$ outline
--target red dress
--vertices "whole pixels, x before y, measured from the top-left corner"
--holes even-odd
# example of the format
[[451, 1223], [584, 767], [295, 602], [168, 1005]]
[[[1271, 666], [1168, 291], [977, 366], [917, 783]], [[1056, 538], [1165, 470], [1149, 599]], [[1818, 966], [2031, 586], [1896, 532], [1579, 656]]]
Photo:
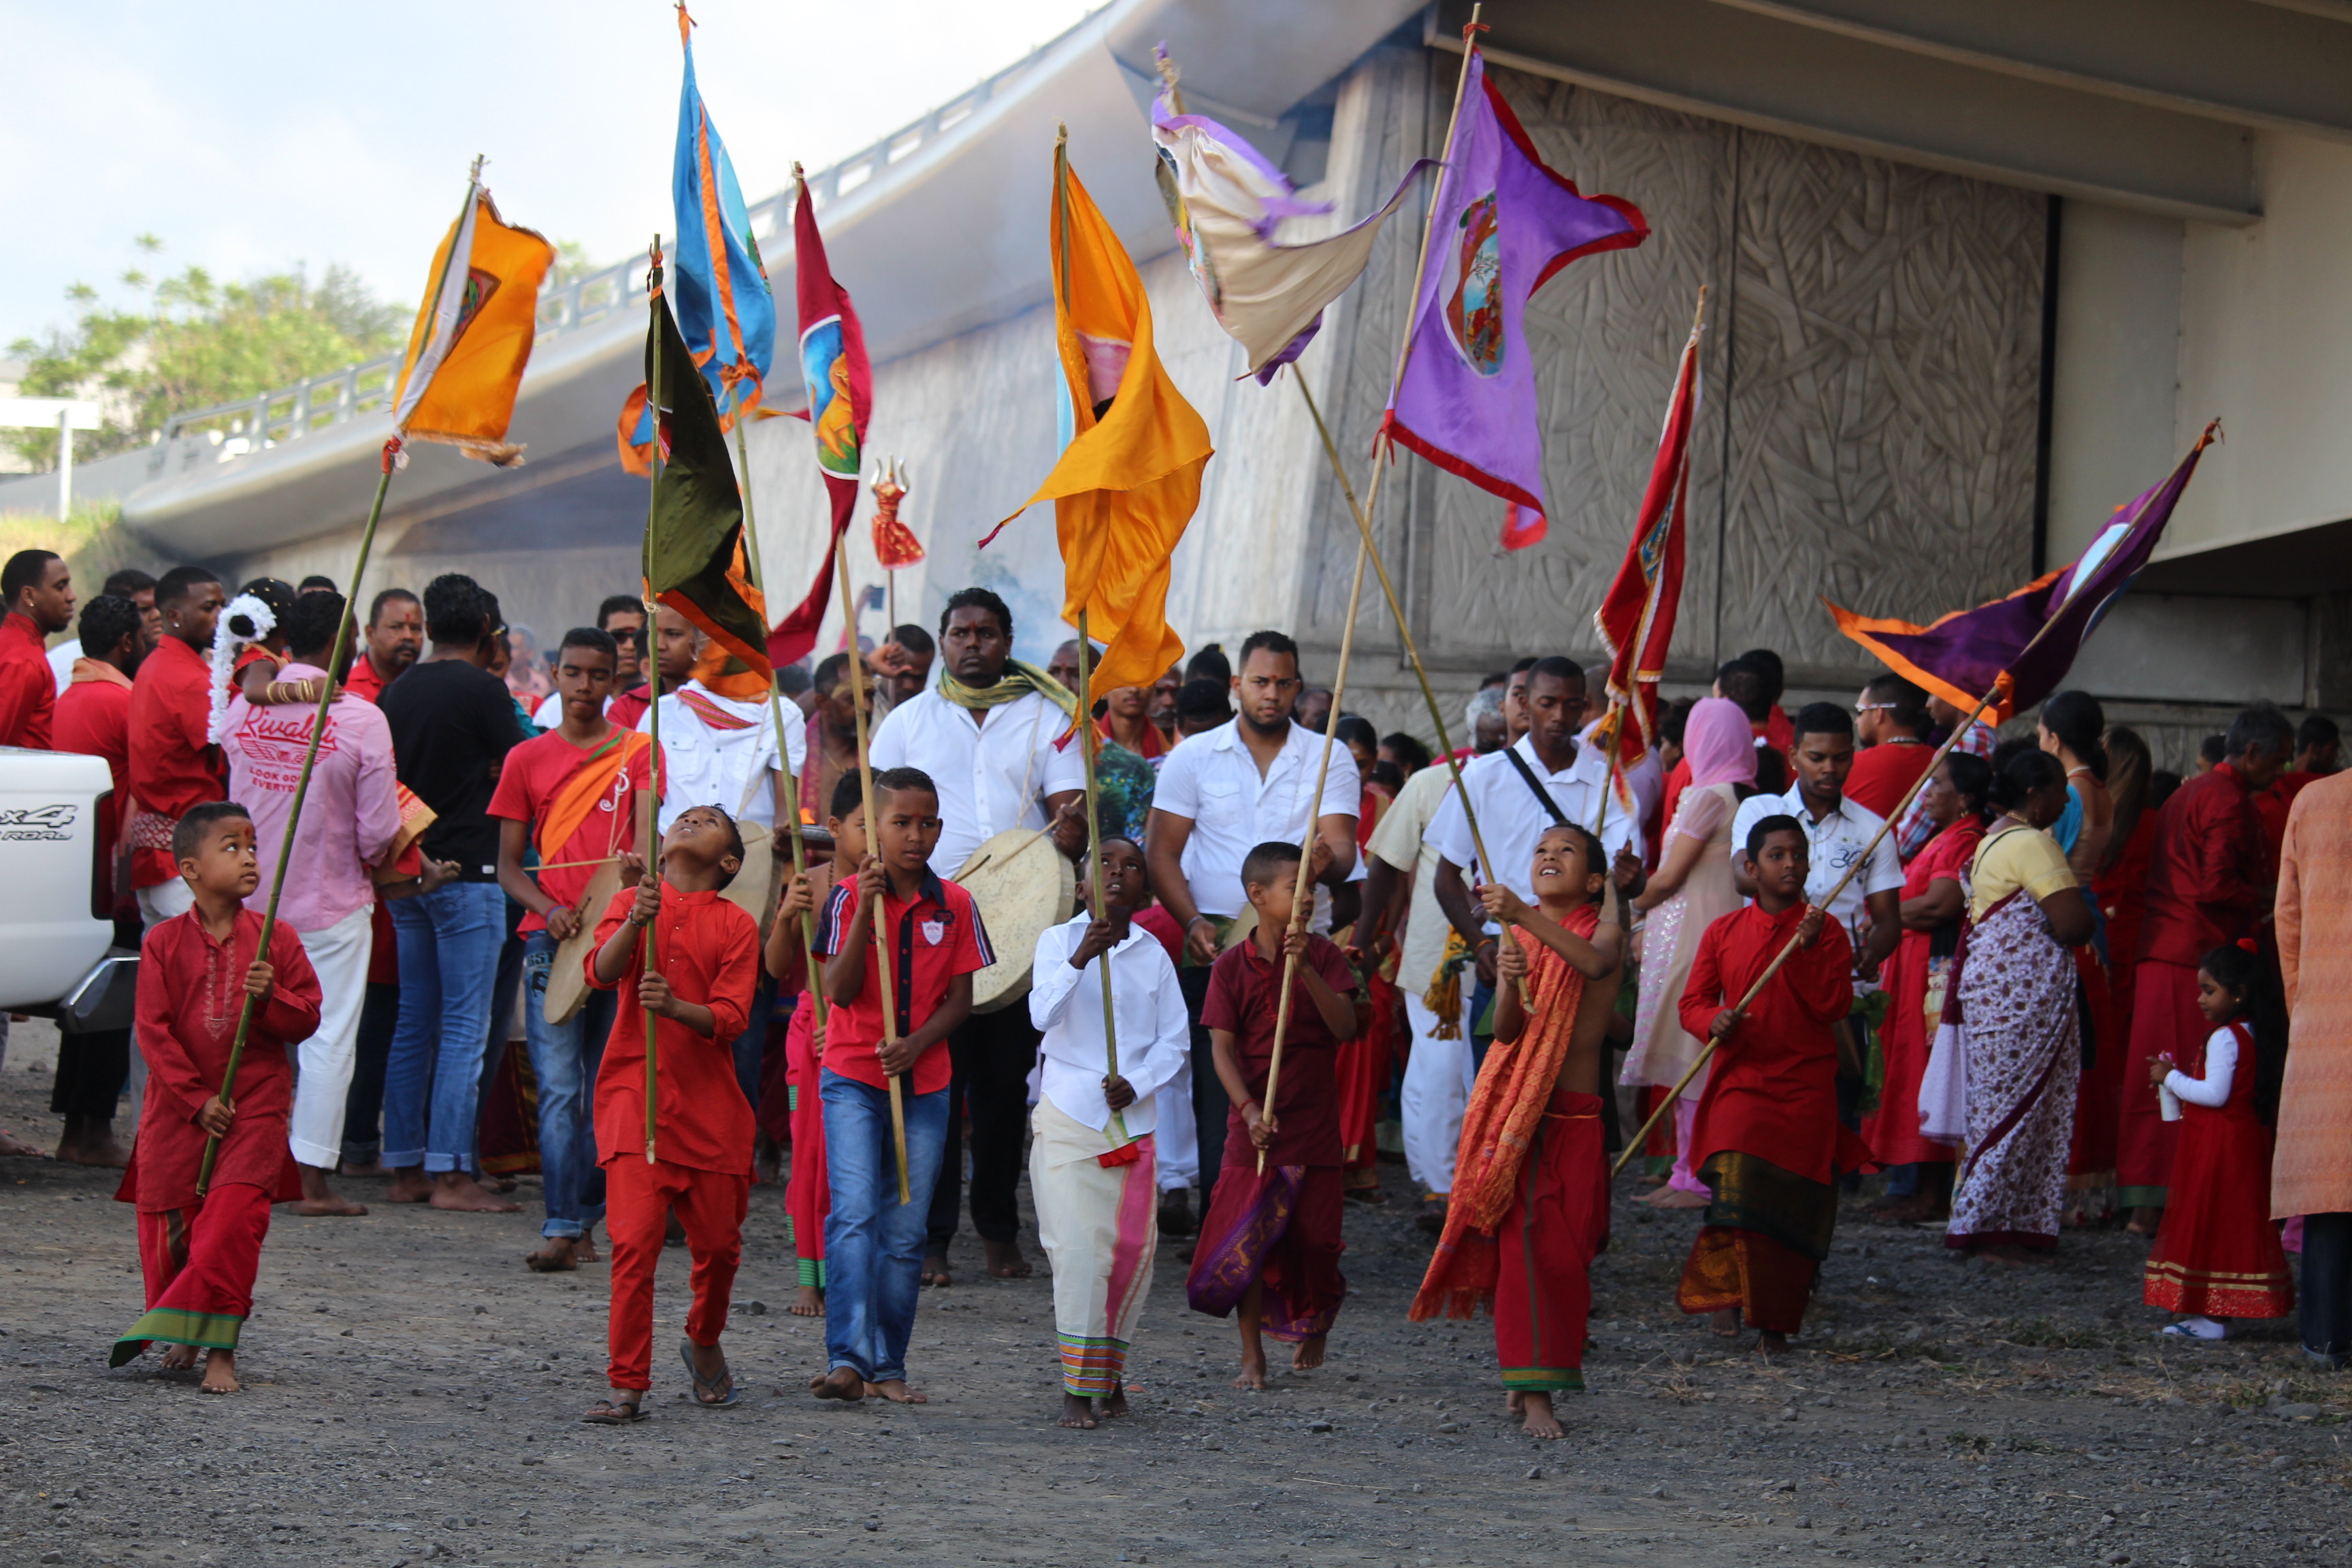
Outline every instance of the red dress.
[[[2268, 1204], [2273, 1134], [2252, 1111], [2256, 1054], [2251, 1032], [2242, 1022], [2231, 1024], [2239, 1052], [2228, 1099], [2220, 1108], [2183, 1103], [2168, 1204], [2144, 1271], [2144, 1301], [2171, 1311], [2226, 1318], [2280, 1318], [2294, 1310], [2294, 1289]], [[2194, 1069], [2203, 1075], [2202, 1048]]]
[[[1953, 1163], [1956, 1146], [1925, 1138], [1919, 1131], [1918, 1095], [1929, 1057], [1930, 1040], [1924, 1015], [1937, 932], [1906, 930], [1883, 972], [1882, 982], [1889, 999], [1889, 1013], [1880, 1034], [1884, 1068], [1877, 1109], [1863, 1122], [1862, 1132], [1878, 1163]], [[1965, 817], [1942, 829], [1911, 862], [1900, 897], [1906, 902], [1925, 896], [1935, 879], [1961, 880], [1982, 837], [1982, 825]]]

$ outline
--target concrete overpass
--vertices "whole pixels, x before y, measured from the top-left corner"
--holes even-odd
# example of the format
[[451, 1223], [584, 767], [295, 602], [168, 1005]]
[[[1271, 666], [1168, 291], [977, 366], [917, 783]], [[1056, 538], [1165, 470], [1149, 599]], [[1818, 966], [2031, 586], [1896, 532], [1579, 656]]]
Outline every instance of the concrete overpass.
[[[1553, 540], [1500, 568], [1486, 500], [1423, 468], [1387, 492], [1381, 524], [1428, 649], [1462, 678], [1540, 642], [1589, 652], [1590, 611], [1622, 546], [1692, 289], [1718, 285], [1706, 372], [1718, 428], [1696, 456], [1684, 674], [1697, 680], [1718, 654], [1769, 641], [1823, 690], [1859, 674], [1857, 652], [1827, 633], [1812, 595], [1920, 616], [1992, 594], [2079, 547], [2112, 507], [2162, 472], [2210, 414], [2228, 422], [2156, 567], [2090, 651], [2085, 681], [2142, 721], [2188, 736], [2240, 697], [2352, 707], [2352, 451], [2336, 435], [2352, 406], [2352, 304], [2336, 274], [2352, 240], [2352, 5], [2331, 0], [1993, 0], [1959, 9], [1915, 0], [1518, 0], [1491, 8], [1490, 58], [1546, 154], [1582, 184], [1643, 204], [1657, 233], [1648, 247], [1570, 268], [1530, 313], [1546, 358]], [[964, 580], [995, 580], [1034, 629], [1059, 603], [1050, 531], [1029, 520], [978, 560], [969, 544], [1052, 460], [1043, 236], [1054, 124], [1068, 121], [1076, 162], [1146, 270], [1172, 373], [1210, 421], [1220, 450], [1176, 576], [1179, 625], [1201, 638], [1277, 623], [1333, 647], [1349, 559], [1339, 498], [1283, 389], [1234, 388], [1234, 363], [1176, 261], [1149, 169], [1150, 47], [1168, 39], [1195, 105], [1233, 119], [1297, 178], [1352, 216], [1410, 156], [1437, 150], [1466, 0], [1422, 8], [1399, 0], [1116, 0], [1061, 37], [813, 181], [837, 271], [856, 290], [878, 363], [874, 446], [915, 466], [909, 512], [934, 559], [899, 580], [902, 601], [931, 605]], [[628, 575], [645, 492], [612, 458], [614, 414], [639, 372], [642, 260], [632, 257], [550, 295], [514, 426], [531, 464], [500, 474], [427, 447], [394, 486], [387, 579], [463, 565], [501, 590], [512, 617], [563, 625]], [[168, 550], [259, 569], [344, 571], [386, 421], [383, 361], [175, 422], [124, 517]], [[1304, 364], [1353, 453], [1367, 447], [1411, 274], [1411, 226], [1402, 223]], [[751, 483], [775, 575], [805, 577], [822, 515], [800, 426], [754, 429]], [[782, 195], [754, 209], [779, 298], [791, 295], [790, 213]], [[1371, 710], [1406, 718], [1393, 668], [1368, 678]]]

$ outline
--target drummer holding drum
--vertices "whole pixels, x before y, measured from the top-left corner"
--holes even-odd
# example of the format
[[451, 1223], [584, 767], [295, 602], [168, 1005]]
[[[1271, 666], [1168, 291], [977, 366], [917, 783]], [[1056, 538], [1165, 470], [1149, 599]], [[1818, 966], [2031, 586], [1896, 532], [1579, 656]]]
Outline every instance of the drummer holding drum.
[[[941, 835], [930, 862], [935, 871], [958, 876], [1022, 849], [1076, 859], [1086, 850], [1083, 762], [1077, 746], [1055, 746], [1072, 725], [1076, 698], [1041, 670], [1013, 660], [1013, 618], [1002, 598], [985, 588], [969, 586], [950, 597], [939, 626], [940, 679], [935, 687], [895, 706], [872, 736], [869, 760], [874, 770], [919, 768], [938, 785]], [[1016, 1198], [1027, 1113], [1027, 1080], [1038, 1058], [1040, 1035], [1029, 1020], [1024, 984], [988, 998], [949, 1039], [953, 1067], [947, 1142], [930, 1205], [924, 1282], [947, 1284], [946, 1248], [957, 1227], [961, 1193], [961, 1107], [968, 1106], [972, 1130], [971, 1216], [992, 1275], [1011, 1278], [1032, 1272], [1019, 1249]], [[995, 951], [1027, 961], [1033, 942], [999, 942]], [[1067, 870], [1057, 867], [1045, 886], [1071, 884]], [[998, 910], [982, 908], [992, 933], [1001, 922]], [[1017, 830], [1033, 837], [989, 842]]]

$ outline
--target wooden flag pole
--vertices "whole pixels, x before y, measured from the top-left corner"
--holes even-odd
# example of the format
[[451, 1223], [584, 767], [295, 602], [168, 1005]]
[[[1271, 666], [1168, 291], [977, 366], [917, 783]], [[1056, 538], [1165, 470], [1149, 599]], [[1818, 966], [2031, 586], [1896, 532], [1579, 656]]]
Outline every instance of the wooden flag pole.
[[[786, 821], [778, 825], [788, 836], [795, 880], [806, 873], [805, 852], [800, 830], [799, 786], [792, 765], [777, 683], [772, 671], [767, 696], [778, 748], [778, 764], [787, 798], [792, 802]], [[744, 411], [738, 407], [735, 422], [740, 488], [744, 510], [743, 533], [747, 563], [753, 588], [764, 594], [764, 580], [751, 496], [751, 475], [744, 429]], [[823, 1030], [828, 1016], [823, 986], [816, 974], [814, 949], [814, 911], [803, 911], [801, 918], [807, 993], [814, 1009], [813, 1021], [816, 1030]]]
[[[839, 592], [854, 701], [858, 764], [870, 853], [879, 859], [879, 822], [870, 756], [864, 668], [859, 649], [846, 548], [835, 543]], [[896, 990], [885, 923], [887, 895], [871, 915], [871, 931], [877, 973], [884, 1038], [892, 1037], [897, 1022]], [[902, 1075], [891, 1074], [887, 1080], [899, 1201], [902, 1206], [911, 1202]]]
[[[1876, 850], [1948, 754], [2000, 693], [2007, 678], [2005, 671], [1992, 689], [1988, 690], [1940, 745], [1863, 851], [1817, 906], [1825, 910], [1866, 867]], [[1621, 1173], [1654, 1128], [1673, 1108], [1685, 1088], [1707, 1064], [1721, 1044], [1721, 1037], [1710, 1037], [1696, 1059], [1622, 1150], [1612, 1168], [1612, 1178]], [[1794, 932], [1755, 982], [1747, 989], [1734, 1010], [1742, 1014], [1800, 945]], [[2027, 649], [2043, 635], [2038, 631]]]
[[[1079, 661], [1078, 709], [1075, 720], [1084, 768], [1092, 896], [1092, 916], [1098, 920], [1108, 918], [1102, 867], [1098, 784], [1096, 756], [1097, 741], [1091, 711], [1093, 652], [1087, 627], [1087, 611], [1081, 609], [1078, 621]], [[1111, 956], [1107, 951], [1099, 960], [1104, 1017], [1108, 1077], [1118, 1077]], [[1121, 1112], [1114, 1110], [1111, 1119], [1118, 1145], [1131, 1141]]]
[[[354, 606], [371, 555], [393, 471], [403, 462], [404, 442], [398, 431], [383, 446], [379, 479], [361, 540], [345, 612], [339, 622], [302, 764], [299, 770], [253, 962], [266, 963], [298, 826], [338, 685], [333, 672], [355, 640]], [[235, 1086], [257, 1005], [256, 999], [247, 994], [241, 1007], [218, 1098], [232, 1110]], [[207, 1194], [221, 1141], [218, 1136], [207, 1136], [194, 1194], [200, 1200]], [[483, 158], [477, 156], [469, 171], [467, 189], [453, 235], [462, 233], [464, 218], [478, 199]], [[457, 256], [454, 242], [436, 289], [436, 303], [454, 274], [460, 276], [467, 260]]]
[[[293, 858], [294, 838], [338, 687], [333, 672], [354, 644], [355, 625], [352, 609], [356, 598], [347, 599], [345, 612], [340, 620], [291, 802], [253, 962], [266, 963], [289, 864]], [[379, 479], [360, 544], [352, 584], [356, 596], [371, 555], [391, 478], [403, 447], [397, 434], [383, 445]], [[218, 1099], [234, 1111], [233, 1093], [257, 1001], [248, 993], [245, 997], [225, 1069]], [[207, 1137], [194, 1189], [197, 1199], [206, 1196], [218, 1154], [221, 1137], [215, 1135]]]
[[[652, 630], [656, 603], [651, 584], [662, 451], [661, 419], [661, 373], [667, 337], [659, 329], [667, 308], [656, 289], [652, 303], [657, 346], [647, 365], [647, 405], [652, 419], [648, 512], [643, 550], [648, 631]], [[646, 834], [642, 835], [646, 875], [655, 878], [656, 900], [660, 890], [658, 805], [665, 778], [659, 736], [659, 702], [663, 694], [656, 635], [644, 652], [652, 667], [648, 674], [649, 755], [655, 786], [645, 809]], [[657, 1060], [657, 1019], [650, 1013], [645, 1014], [645, 1158], [649, 1166], [656, 1160]], [[648, 923], [643, 932], [639, 975], [656, 972], [656, 923]], [[652, 245], [657, 266], [662, 248], [658, 233]]]

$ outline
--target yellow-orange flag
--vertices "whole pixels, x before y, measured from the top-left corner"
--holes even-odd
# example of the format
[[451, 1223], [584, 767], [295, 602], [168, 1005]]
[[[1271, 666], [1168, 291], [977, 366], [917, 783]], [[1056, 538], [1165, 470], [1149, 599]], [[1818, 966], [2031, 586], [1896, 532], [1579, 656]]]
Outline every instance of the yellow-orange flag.
[[523, 447], [505, 440], [519, 385], [533, 345], [538, 289], [556, 257], [552, 246], [536, 231], [505, 225], [488, 192], [476, 179], [470, 185], [465, 206], [436, 252], [425, 298], [414, 325], [394, 399], [394, 426], [403, 437], [455, 444], [469, 455], [505, 468], [520, 464]]
[[1051, 236], [1058, 350], [1073, 432], [1055, 467], [1024, 507], [1053, 499], [1066, 579], [1065, 619], [1075, 626], [1085, 610], [1090, 637], [1106, 644], [1106, 652], [1091, 675], [1095, 691], [1150, 684], [1182, 657], [1183, 644], [1164, 620], [1171, 555], [1198, 503], [1202, 470], [1213, 451], [1206, 424], [1178, 391], [1155, 354], [1151, 310], [1137, 269], [1057, 146]]

